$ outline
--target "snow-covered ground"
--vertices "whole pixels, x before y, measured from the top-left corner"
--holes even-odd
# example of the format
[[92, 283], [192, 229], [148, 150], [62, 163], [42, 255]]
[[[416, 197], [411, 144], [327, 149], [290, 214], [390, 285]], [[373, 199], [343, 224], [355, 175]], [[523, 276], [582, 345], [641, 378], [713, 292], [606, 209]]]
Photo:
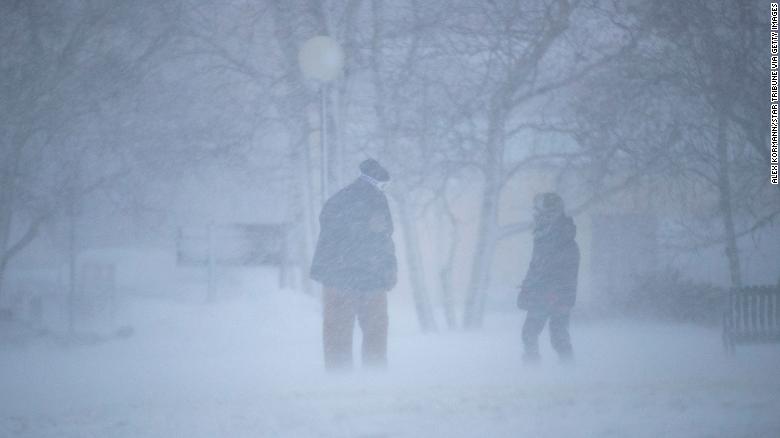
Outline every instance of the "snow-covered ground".
[[780, 346], [742, 348], [733, 360], [723, 357], [718, 331], [687, 326], [670, 326], [634, 323], [573, 323], [577, 363], [572, 367], [559, 366], [543, 335], [544, 361], [540, 367], [525, 369], [520, 362], [520, 312], [489, 316], [484, 331], [420, 335], [411, 316], [391, 303], [390, 369], [385, 372], [357, 371], [348, 375], [327, 375], [321, 368], [319, 303], [299, 293], [282, 291], [251, 298], [235, 298], [212, 305], [171, 303], [149, 299], [133, 301], [124, 316], [137, 329], [134, 337], [90, 346], [66, 347], [45, 339], [23, 345], [0, 346], [0, 436], [45, 437], [615, 437], [780, 437]]

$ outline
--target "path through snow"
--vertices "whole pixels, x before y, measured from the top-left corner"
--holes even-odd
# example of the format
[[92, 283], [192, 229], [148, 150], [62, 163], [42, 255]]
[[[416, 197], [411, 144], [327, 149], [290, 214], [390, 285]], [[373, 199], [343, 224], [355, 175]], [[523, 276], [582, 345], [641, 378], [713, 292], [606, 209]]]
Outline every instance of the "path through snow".
[[573, 330], [578, 357], [576, 367], [559, 367], [544, 338], [545, 363], [534, 369], [521, 367], [519, 337], [522, 314], [491, 315], [483, 332], [420, 335], [411, 319], [391, 306], [390, 369], [384, 373], [357, 371], [350, 375], [328, 376], [322, 370], [319, 335], [319, 306], [313, 299], [290, 292], [277, 292], [258, 299], [236, 300], [212, 306], [137, 302], [128, 316], [136, 325], [136, 335], [128, 340], [87, 347], [62, 347], [43, 340], [26, 346], [4, 346], [0, 351], [0, 436], [39, 437], [634, 437], [780, 437], [780, 348], [773, 346], [743, 348], [735, 359], [724, 358], [717, 331], [693, 327], [621, 323], [575, 324]]

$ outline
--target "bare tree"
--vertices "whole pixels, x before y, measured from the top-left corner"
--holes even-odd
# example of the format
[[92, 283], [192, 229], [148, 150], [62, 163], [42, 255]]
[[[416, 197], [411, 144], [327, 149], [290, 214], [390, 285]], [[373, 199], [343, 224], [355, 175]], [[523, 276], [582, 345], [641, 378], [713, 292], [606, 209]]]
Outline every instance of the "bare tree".
[[[137, 81], [140, 70], [163, 46], [169, 35], [163, 26], [156, 28], [147, 36], [131, 41], [117, 37], [124, 31], [132, 32], [136, 25], [148, 18], [144, 13], [113, 4], [94, 5], [89, 2], [3, 2], [2, 7], [2, 30], [0, 34], [0, 98], [4, 103], [0, 117], [3, 121], [0, 144], [0, 291], [4, 274], [10, 261], [36, 237], [43, 223], [63, 210], [69, 202], [63, 202], [62, 189], [74, 193], [69, 184], [76, 180], [71, 176], [82, 173], [70, 164], [81, 166], [88, 149], [78, 138], [82, 134], [76, 131], [93, 129], [89, 117], [102, 113], [101, 103], [121, 92], [121, 88]], [[93, 179], [79, 183], [81, 197], [104, 185], [116, 175], [111, 166], [106, 166], [97, 174], [88, 174]], [[27, 224], [20, 236], [12, 235], [13, 222]]]
[[642, 175], [646, 182], [666, 187], [655, 202], [675, 202], [678, 207], [678, 228], [684, 231], [668, 236], [676, 249], [685, 250], [723, 244], [732, 285], [739, 286], [743, 281], [738, 239], [771, 224], [780, 214], [779, 191], [770, 186], [765, 169], [768, 162], [768, 129], [762, 128], [761, 86], [765, 79], [761, 62], [761, 43], [756, 32], [763, 27], [760, 8], [749, 3], [691, 1], [645, 5], [632, 10], [636, 25], [646, 30], [642, 42], [634, 52], [590, 83], [591, 92], [583, 94], [581, 109], [587, 104], [592, 111], [581, 111], [577, 118], [588, 123], [581, 125], [584, 142], [602, 167], [620, 165], [624, 174]]
[[[458, 71], [459, 77], [449, 81], [451, 104], [459, 109], [460, 119], [453, 124], [449, 138], [454, 146], [448, 154], [448, 161], [461, 168], [477, 170], [482, 180], [477, 237], [464, 311], [464, 324], [471, 328], [481, 326], [484, 304], [496, 245], [503, 238], [524, 227], [509, 223], [503, 229], [498, 220], [499, 199], [508, 182], [541, 154], [518, 141], [529, 130], [544, 130], [551, 125], [533, 114], [545, 98], [552, 99], [559, 91], [575, 83], [597, 68], [622, 55], [634, 43], [630, 33], [616, 29], [617, 41], [603, 47], [596, 46], [597, 41], [587, 38], [575, 40], [570, 37], [574, 13], [578, 14], [579, 26], [594, 26], [593, 22], [603, 18], [594, 13], [587, 17], [583, 2], [561, 0], [525, 3], [509, 2], [495, 2], [459, 5], [447, 23], [446, 52], [451, 60], [450, 71]], [[514, 154], [523, 158], [512, 161], [507, 158], [508, 149], [526, 146], [526, 153]], [[563, 159], [573, 151], [564, 151], [555, 153]], [[562, 64], [559, 58], [565, 56], [574, 61]]]
[[[380, 144], [378, 150], [391, 157], [396, 149], [409, 152], [409, 145], [404, 145], [405, 115], [409, 107], [406, 96], [410, 88], [418, 85], [413, 82], [409, 83], [408, 78], [415, 75], [415, 69], [419, 68], [419, 47], [423, 34], [417, 27], [418, 2], [412, 0], [407, 6], [412, 16], [408, 20], [398, 8], [385, 13], [382, 1], [372, 0], [372, 22], [373, 32], [371, 36], [369, 61], [374, 95], [373, 105], [376, 118], [377, 134]], [[425, 266], [422, 261], [420, 242], [417, 231], [417, 208], [413, 202], [414, 190], [425, 179], [405, 162], [399, 160], [396, 180], [399, 187], [394, 188], [392, 197], [398, 209], [411, 286], [419, 323], [423, 331], [436, 331], [436, 325], [429, 295], [425, 282]], [[386, 23], [399, 23], [392, 30], [396, 37], [390, 40]], [[405, 18], [393, 20], [389, 18], [400, 14]], [[393, 43], [393, 53], [386, 47]], [[425, 143], [414, 148], [426, 148]], [[426, 163], [425, 159], [416, 163]]]

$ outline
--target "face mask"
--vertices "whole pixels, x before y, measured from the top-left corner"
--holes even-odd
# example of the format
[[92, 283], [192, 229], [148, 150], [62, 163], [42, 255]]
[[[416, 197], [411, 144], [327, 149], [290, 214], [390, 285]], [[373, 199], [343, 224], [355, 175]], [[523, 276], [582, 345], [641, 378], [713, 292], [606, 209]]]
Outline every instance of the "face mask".
[[387, 186], [389, 182], [390, 181], [379, 181], [365, 174], [361, 173], [360, 178], [377, 188], [378, 190], [383, 191], [384, 191]]

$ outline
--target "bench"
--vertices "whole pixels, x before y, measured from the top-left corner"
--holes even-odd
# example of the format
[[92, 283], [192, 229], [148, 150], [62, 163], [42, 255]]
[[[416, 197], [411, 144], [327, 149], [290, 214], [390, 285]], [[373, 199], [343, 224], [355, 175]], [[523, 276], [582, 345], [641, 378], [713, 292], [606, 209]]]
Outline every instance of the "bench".
[[757, 286], [753, 287], [734, 288], [729, 292], [723, 319], [723, 343], [727, 354], [734, 355], [738, 344], [751, 344], [774, 343], [780, 342], [780, 286]]

